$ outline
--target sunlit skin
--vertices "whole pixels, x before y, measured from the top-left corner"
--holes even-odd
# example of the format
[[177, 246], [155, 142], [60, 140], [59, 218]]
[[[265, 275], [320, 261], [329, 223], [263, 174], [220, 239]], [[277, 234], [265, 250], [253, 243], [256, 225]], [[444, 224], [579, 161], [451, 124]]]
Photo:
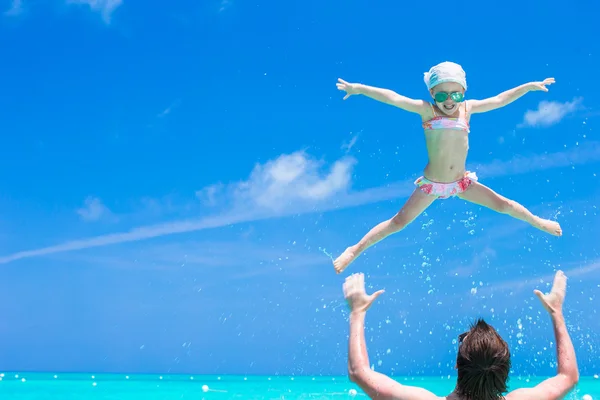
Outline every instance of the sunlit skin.
[[[362, 95], [419, 115], [423, 123], [434, 118], [434, 109], [437, 116], [462, 117], [470, 124], [470, 115], [486, 112], [506, 106], [530, 91], [548, 91], [546, 86], [555, 83], [554, 78], [548, 78], [543, 81], [528, 83], [483, 100], [465, 100], [457, 104], [450, 96], [442, 103], [437, 103], [433, 97], [439, 92], [458, 92], [466, 94], [464, 89], [460, 84], [452, 82], [441, 83], [430, 90], [431, 101], [411, 99], [389, 90], [355, 83], [349, 83], [339, 78], [337, 85], [338, 89], [345, 92], [344, 101], [353, 95]], [[423, 176], [431, 181], [445, 183], [455, 182], [466, 175], [466, 162], [469, 146], [469, 134], [463, 131], [443, 129], [425, 131], [425, 137], [428, 159]], [[335, 271], [340, 274], [365, 250], [388, 236], [403, 229], [431, 205], [437, 199], [416, 187], [412, 194], [395, 216], [375, 226], [357, 243], [349, 247], [333, 262]], [[533, 214], [522, 205], [497, 193], [479, 182], [474, 181], [466, 190], [456, 196], [462, 199], [523, 221], [542, 231], [555, 236], [562, 236], [562, 230], [558, 222], [541, 218]]]
[[[440, 130], [436, 131], [426, 131], [425, 138], [429, 161], [424, 171], [424, 175], [430, 180], [438, 182], [451, 182], [460, 179], [464, 174], [467, 155], [469, 147], [468, 135], [466, 132], [454, 131], [448, 134], [447, 130]], [[442, 113], [450, 117], [465, 117], [469, 122], [469, 115], [465, 115], [465, 109], [455, 102], [450, 97], [443, 103], [435, 103], [438, 114]], [[449, 93], [456, 92], [460, 92], [464, 94], [464, 90], [460, 84], [449, 82], [440, 84], [430, 91], [432, 98], [439, 92], [444, 92]], [[422, 117], [423, 122], [434, 117], [429, 108], [430, 113], [425, 113]], [[446, 107], [452, 107], [449, 111]]]
[[[381, 373], [374, 371], [370, 367], [365, 336], [365, 319], [367, 311], [378, 297], [383, 294], [385, 290], [378, 290], [369, 295], [365, 290], [364, 275], [360, 273], [349, 276], [343, 284], [343, 290], [344, 296], [350, 309], [349, 321], [350, 325], [348, 348], [348, 370], [350, 380], [356, 383], [371, 399], [390, 400], [461, 400], [460, 396], [454, 391], [445, 397], [441, 397], [423, 388], [414, 386], [404, 385]], [[512, 391], [505, 395], [505, 400], [557, 400], [562, 399], [575, 387], [579, 380], [579, 372], [574, 348], [566, 327], [563, 311], [563, 305], [566, 293], [567, 278], [561, 270], [555, 274], [553, 286], [550, 293], [545, 294], [537, 289], [533, 291], [550, 317], [553, 325], [556, 346], [557, 362], [557, 372], [555, 376], [546, 379], [539, 384], [531, 388], [521, 388]]]

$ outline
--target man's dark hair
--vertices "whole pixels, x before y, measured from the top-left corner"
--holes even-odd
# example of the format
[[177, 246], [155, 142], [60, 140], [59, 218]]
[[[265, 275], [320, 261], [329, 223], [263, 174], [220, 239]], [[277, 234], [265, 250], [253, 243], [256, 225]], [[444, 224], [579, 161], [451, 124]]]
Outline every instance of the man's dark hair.
[[457, 359], [458, 376], [456, 389], [456, 393], [464, 400], [494, 400], [503, 399], [507, 388], [508, 376], [511, 366], [510, 354], [507, 343], [503, 340], [493, 327], [489, 325], [482, 319], [478, 319], [471, 327], [469, 331], [459, 336], [459, 345]]

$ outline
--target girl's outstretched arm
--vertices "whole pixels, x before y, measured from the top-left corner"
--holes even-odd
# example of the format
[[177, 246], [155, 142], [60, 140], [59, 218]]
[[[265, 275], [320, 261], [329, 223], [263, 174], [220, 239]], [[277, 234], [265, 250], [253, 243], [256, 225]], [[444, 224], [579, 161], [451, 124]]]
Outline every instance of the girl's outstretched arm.
[[422, 100], [416, 100], [401, 95], [391, 90], [355, 83], [349, 83], [339, 78], [337, 85], [338, 89], [347, 93], [343, 100], [345, 100], [352, 95], [358, 94], [363, 95], [384, 103], [395, 106], [404, 110], [422, 115], [425, 110], [429, 107], [428, 103]]
[[543, 81], [539, 82], [531, 82], [503, 92], [496, 96], [482, 100], [468, 100], [471, 112], [472, 113], [481, 113], [486, 112], [503, 107], [515, 101], [530, 91], [548, 91], [545, 85], [549, 85], [555, 82], [554, 78], [547, 78]]

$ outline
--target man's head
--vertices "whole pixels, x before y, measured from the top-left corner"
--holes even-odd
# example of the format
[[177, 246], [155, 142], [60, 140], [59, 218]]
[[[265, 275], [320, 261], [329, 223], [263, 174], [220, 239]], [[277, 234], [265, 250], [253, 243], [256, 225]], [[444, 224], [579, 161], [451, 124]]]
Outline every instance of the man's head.
[[457, 359], [458, 378], [455, 392], [464, 400], [496, 400], [502, 398], [507, 387], [508, 377], [511, 366], [510, 353], [507, 344], [494, 329], [480, 318], [469, 330], [459, 336], [459, 345]]

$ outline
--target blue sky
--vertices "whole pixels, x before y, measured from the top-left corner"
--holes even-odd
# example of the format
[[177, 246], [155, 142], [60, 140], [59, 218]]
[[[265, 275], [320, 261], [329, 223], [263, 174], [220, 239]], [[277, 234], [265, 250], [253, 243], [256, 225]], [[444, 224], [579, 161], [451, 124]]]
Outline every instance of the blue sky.
[[[474, 317], [485, 316], [511, 344], [516, 374], [547, 374], [555, 370], [550, 323], [531, 291], [547, 288], [557, 267], [570, 277], [566, 313], [583, 374], [598, 374], [600, 256], [598, 252], [600, 147], [600, 103], [593, 88], [600, 52], [593, 18], [599, 8], [591, 2], [538, 4], [508, 1], [501, 10], [473, 1], [460, 2], [446, 15], [435, 8], [394, 2], [302, 2], [214, 0], [143, 4], [126, 0], [2, 1], [1, 40], [0, 231], [0, 370], [17, 370], [274, 374], [342, 374], [346, 373], [347, 317], [341, 285], [348, 273], [365, 272], [370, 290], [387, 289], [366, 319], [371, 363], [385, 373], [451, 375], [457, 337]], [[427, 161], [419, 117], [362, 97], [343, 101], [335, 86], [337, 78], [389, 88], [412, 98], [428, 98], [422, 72], [446, 59], [461, 63], [467, 72], [469, 98], [484, 98], [530, 81], [556, 78], [548, 93], [533, 92], [503, 109], [473, 117], [468, 168], [477, 172], [481, 182], [544, 217], [559, 219], [565, 235], [550, 237], [518, 221], [455, 199], [436, 203], [411, 226], [367, 251], [341, 276], [334, 273], [331, 259], [402, 205]]]

